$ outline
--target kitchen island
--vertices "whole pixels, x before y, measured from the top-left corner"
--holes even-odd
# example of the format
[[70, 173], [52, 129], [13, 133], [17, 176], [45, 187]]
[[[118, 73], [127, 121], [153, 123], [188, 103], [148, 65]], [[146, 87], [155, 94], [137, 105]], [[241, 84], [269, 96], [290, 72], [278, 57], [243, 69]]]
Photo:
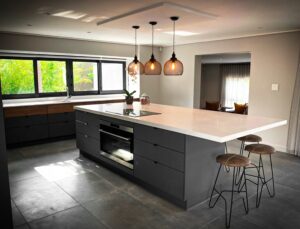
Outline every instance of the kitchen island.
[[145, 105], [136, 102], [132, 105], [127, 105], [123, 103], [80, 106], [76, 106], [76, 126], [77, 146], [82, 154], [86, 155], [103, 164], [123, 173], [145, 187], [176, 204], [184, 208], [189, 208], [208, 199], [217, 168], [215, 160], [217, 155], [224, 153], [225, 149], [224, 143], [242, 136], [284, 125], [286, 124], [286, 120], [226, 113], [196, 109], [162, 105], [157, 104]]

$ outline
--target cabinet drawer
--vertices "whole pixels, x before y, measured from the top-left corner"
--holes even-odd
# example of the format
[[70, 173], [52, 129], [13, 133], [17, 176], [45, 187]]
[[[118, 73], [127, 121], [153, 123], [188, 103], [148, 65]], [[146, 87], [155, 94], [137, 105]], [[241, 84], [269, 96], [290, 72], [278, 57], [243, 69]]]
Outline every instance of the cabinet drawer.
[[49, 137], [56, 137], [67, 136], [74, 135], [75, 133], [75, 123], [73, 122], [66, 122], [62, 123], [53, 123], [49, 124]]
[[20, 117], [6, 118], [5, 120], [5, 124], [6, 128], [17, 127], [21, 127], [34, 125], [45, 124], [47, 123], [47, 115], [35, 115], [33, 116], [24, 116]]
[[185, 135], [153, 127], [150, 127], [142, 125], [136, 125], [135, 128], [135, 137], [142, 140], [155, 144], [169, 148], [180, 152], [184, 152], [185, 150]]
[[85, 135], [85, 134], [93, 137], [97, 139], [100, 139], [99, 127], [100, 126], [95, 123], [81, 122], [80, 120], [76, 120], [76, 133], [80, 133]]
[[24, 133], [21, 140], [23, 142], [39, 140], [48, 138], [48, 125], [46, 124], [42, 125], [29, 126], [24, 128]]
[[154, 163], [154, 162], [145, 158], [135, 155], [134, 158], [134, 176], [147, 183], [171, 195], [172, 196], [182, 200], [184, 199], [184, 174], [178, 171], [169, 168], [158, 163]]
[[98, 139], [94, 139], [94, 138], [90, 136], [85, 134], [77, 133], [76, 135], [77, 143], [77, 147], [81, 150], [85, 152], [94, 156], [99, 156], [100, 148], [100, 142]]
[[75, 119], [75, 113], [73, 112], [66, 112], [66, 113], [50, 114], [48, 116], [48, 122], [51, 123], [55, 123], [62, 122], [73, 121], [74, 123]]
[[134, 153], [154, 161], [156, 161], [169, 167], [177, 170], [184, 171], [184, 154], [162, 147], [158, 145], [152, 144], [142, 141], [135, 139], [134, 144]]
[[6, 129], [6, 143], [9, 144], [20, 143], [22, 141], [22, 137], [25, 132], [25, 127], [12, 127], [14, 128], [10, 128]]
[[101, 138], [100, 137], [99, 129], [100, 125], [100, 121], [98, 117], [96, 115], [92, 115], [84, 112], [78, 112], [77, 110], [76, 115], [76, 132], [77, 132], [91, 136], [97, 139]]

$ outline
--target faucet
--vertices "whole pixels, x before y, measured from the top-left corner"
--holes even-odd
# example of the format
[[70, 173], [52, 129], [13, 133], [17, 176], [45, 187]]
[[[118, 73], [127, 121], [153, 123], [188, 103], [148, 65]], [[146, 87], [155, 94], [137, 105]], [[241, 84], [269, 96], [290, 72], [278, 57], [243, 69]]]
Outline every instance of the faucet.
[[70, 91], [69, 92], [69, 87], [68, 86], [66, 87], [67, 99], [70, 98], [71, 98]]

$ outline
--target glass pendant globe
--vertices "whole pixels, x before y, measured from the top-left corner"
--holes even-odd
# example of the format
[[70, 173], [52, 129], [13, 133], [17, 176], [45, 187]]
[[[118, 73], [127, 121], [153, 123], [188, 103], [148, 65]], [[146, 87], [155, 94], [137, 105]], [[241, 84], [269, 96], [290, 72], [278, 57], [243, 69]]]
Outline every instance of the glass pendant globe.
[[135, 58], [128, 66], [128, 74], [131, 76], [135, 76], [140, 74], [144, 74], [144, 65]]
[[182, 75], [183, 73], [183, 66], [182, 62], [177, 59], [174, 53], [173, 52], [171, 59], [168, 60], [164, 65], [164, 74], [167, 75]]
[[161, 64], [155, 59], [153, 54], [152, 54], [151, 58], [147, 63], [146, 61], [145, 68], [145, 75], [160, 75], [162, 70]]

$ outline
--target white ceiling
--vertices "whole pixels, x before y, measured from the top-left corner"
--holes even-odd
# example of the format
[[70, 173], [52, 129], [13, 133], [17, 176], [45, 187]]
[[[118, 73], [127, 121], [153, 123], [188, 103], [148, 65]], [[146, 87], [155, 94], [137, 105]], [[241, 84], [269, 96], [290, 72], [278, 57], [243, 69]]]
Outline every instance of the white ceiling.
[[[152, 0], [59, 0], [28, 0], [24, 1], [12, 0], [2, 0], [0, 10], [0, 31], [51, 36], [122, 43], [134, 43], [134, 32], [131, 25], [140, 25], [141, 28], [138, 33], [138, 43], [143, 44], [151, 44], [151, 27], [148, 22], [155, 19], [158, 23], [155, 33], [155, 44], [163, 46], [172, 44], [172, 35], [164, 33], [172, 31], [172, 23], [168, 17], [173, 16], [180, 16], [179, 20], [176, 24], [176, 30], [196, 33], [196, 35], [188, 36], [176, 36], [176, 43], [181, 44], [240, 37], [289, 31], [300, 30], [300, 0], [294, 0], [187, 0], [183, 1], [171, 0], [167, 2], [179, 4], [192, 9], [214, 15], [215, 17], [210, 18], [185, 11], [177, 7], [171, 7], [171, 5], [164, 5], [149, 10], [125, 17], [97, 26], [97, 22], [112, 18], [162, 1]], [[73, 11], [71, 16], [80, 17], [79, 19], [71, 19], [52, 15], [66, 11]]]

